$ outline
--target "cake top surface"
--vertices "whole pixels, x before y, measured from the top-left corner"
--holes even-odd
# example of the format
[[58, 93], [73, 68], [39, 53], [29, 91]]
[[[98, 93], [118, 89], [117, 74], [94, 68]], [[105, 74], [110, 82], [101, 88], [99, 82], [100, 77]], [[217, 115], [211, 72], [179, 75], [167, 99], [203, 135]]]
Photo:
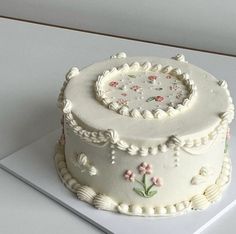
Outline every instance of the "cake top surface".
[[108, 60], [96, 63], [84, 68], [70, 80], [65, 89], [64, 98], [71, 101], [71, 111], [76, 121], [79, 121], [86, 129], [106, 131], [108, 129], [112, 129], [116, 130], [122, 139], [139, 144], [161, 141], [172, 135], [180, 137], [185, 137], [201, 135], [206, 135], [216, 127], [222, 120], [221, 115], [231, 109], [232, 103], [226, 82], [219, 82], [214, 76], [203, 70], [189, 63], [185, 62], [183, 57], [179, 56], [174, 59], [167, 59], [155, 57], [128, 57], [124, 56], [120, 58], [116, 57]]
[[122, 115], [126, 115], [135, 118], [142, 117], [145, 119], [149, 119], [154, 118], [161, 119], [168, 116], [168, 112], [170, 114], [177, 108], [179, 113], [187, 107], [196, 94], [196, 87], [193, 81], [189, 79], [189, 75], [186, 73], [181, 73], [181, 69], [168, 66], [161, 69], [161, 65], [153, 65], [149, 62], [145, 62], [142, 66], [137, 62], [135, 62], [130, 65], [124, 64], [119, 68], [113, 67], [111, 71], [107, 71], [98, 77], [95, 87], [97, 98], [99, 100], [110, 109]]

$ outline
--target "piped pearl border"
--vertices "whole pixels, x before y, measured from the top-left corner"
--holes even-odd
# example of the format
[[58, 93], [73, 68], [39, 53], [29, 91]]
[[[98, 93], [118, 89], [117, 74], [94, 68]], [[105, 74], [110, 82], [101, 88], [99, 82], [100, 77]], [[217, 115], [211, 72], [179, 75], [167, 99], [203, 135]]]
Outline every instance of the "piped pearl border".
[[139, 147], [133, 144], [130, 144], [124, 140], [120, 139], [119, 134], [115, 130], [109, 129], [105, 131], [90, 131], [86, 129], [79, 125], [74, 119], [72, 112], [72, 103], [67, 99], [60, 105], [64, 114], [65, 122], [67, 125], [71, 127], [72, 131], [82, 139], [88, 142], [91, 142], [97, 144], [106, 143], [110, 142], [114, 147], [118, 149], [126, 152], [131, 155], [139, 155], [143, 156], [154, 155], [158, 154], [158, 152], [166, 152], [170, 149], [172, 149], [176, 146], [179, 147], [188, 152], [190, 152], [189, 149], [194, 147], [198, 147], [202, 145], [206, 145], [210, 146], [212, 142], [216, 139], [218, 135], [224, 132], [228, 125], [232, 120], [234, 112], [233, 105], [230, 105], [228, 111], [221, 114], [220, 116], [221, 120], [218, 126], [205, 136], [199, 138], [182, 140], [176, 136], [170, 136], [166, 141], [155, 146], [143, 146]]
[[[154, 119], [162, 119], [169, 116], [174, 116], [189, 108], [192, 104], [197, 95], [197, 88], [193, 81], [190, 77], [188, 73], [184, 73], [178, 68], [174, 68], [168, 65], [163, 67], [161, 64], [156, 64], [152, 65], [148, 60], [142, 64], [135, 62], [129, 65], [130, 64], [125, 63], [119, 67], [113, 67], [112, 69], [104, 71], [102, 75], [99, 75], [97, 80], [95, 83], [95, 89], [97, 100], [101, 102], [105, 106], [109, 109], [114, 111], [122, 115], [129, 116], [135, 118]], [[159, 72], [172, 75], [182, 82], [187, 88], [189, 92], [188, 97], [184, 99], [182, 103], [179, 104], [174, 107], [168, 107], [167, 110], [158, 109], [154, 111], [144, 110], [141, 112], [137, 109], [131, 109], [125, 105], [121, 105], [109, 99], [106, 95], [103, 89], [103, 85], [105, 81], [114, 76], [122, 72], [130, 72], [132, 71], [138, 72], [147, 71], [151, 71], [155, 72], [159, 71]]]
[[63, 108], [62, 109], [64, 114], [65, 122], [68, 126], [70, 126], [73, 132], [77, 135], [83, 140], [96, 144], [105, 144], [109, 142], [117, 149], [124, 151], [131, 155], [139, 155], [141, 156], [156, 155], [160, 152], [162, 153], [166, 152], [170, 149], [174, 149], [176, 147], [180, 148], [192, 154], [195, 154], [189, 151], [190, 148], [197, 147], [202, 146], [200, 145], [210, 146], [219, 134], [223, 133], [229, 124], [229, 120], [228, 115], [224, 115], [218, 126], [211, 132], [204, 136], [198, 139], [192, 139], [182, 140], [176, 136], [172, 136], [168, 137], [166, 141], [155, 146], [143, 146], [139, 147], [136, 145], [131, 143], [131, 144], [119, 138], [119, 134], [115, 130], [111, 129], [104, 131], [90, 131], [85, 129], [81, 126], [75, 121], [71, 112], [72, 107], [72, 103], [67, 99], [62, 104]]
[[202, 210], [207, 208], [210, 204], [215, 202], [220, 199], [223, 191], [226, 185], [230, 182], [231, 170], [231, 163], [229, 158], [226, 153], [223, 161], [221, 173], [215, 183], [211, 185], [206, 188], [203, 194], [197, 194], [187, 201], [182, 201], [178, 203], [165, 206], [146, 207], [140, 206], [135, 204], [129, 205], [125, 203], [119, 203], [115, 201], [110, 197], [103, 194], [97, 193], [90, 187], [86, 185], [81, 185], [71, 174], [68, 170], [65, 159], [64, 150], [64, 146], [58, 144], [56, 148], [55, 160], [56, 168], [59, 176], [66, 187], [72, 192], [76, 194], [79, 199], [88, 203], [99, 209], [117, 212], [128, 215], [145, 216], [173, 216], [183, 214], [188, 212], [192, 210]]

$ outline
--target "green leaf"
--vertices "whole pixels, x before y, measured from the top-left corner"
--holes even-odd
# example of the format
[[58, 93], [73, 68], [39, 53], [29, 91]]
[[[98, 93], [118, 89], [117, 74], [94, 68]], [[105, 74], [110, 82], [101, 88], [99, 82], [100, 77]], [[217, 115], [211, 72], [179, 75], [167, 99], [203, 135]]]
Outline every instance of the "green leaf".
[[149, 192], [152, 188], [154, 185], [155, 184], [151, 184], [146, 190], [148, 194]]
[[146, 174], [144, 174], [142, 179], [143, 185], [143, 187], [146, 195], [146, 190], [147, 192], [146, 187]]
[[131, 78], [136, 78], [136, 76], [134, 75], [127, 75]]
[[146, 182], [146, 174], [144, 174], [142, 178], [142, 181], [144, 185]]
[[149, 197], [151, 197], [155, 195], [156, 193], [157, 195], [157, 191], [155, 190], [153, 191], [149, 191], [147, 195]]
[[146, 197], [145, 192], [141, 189], [137, 188], [133, 188], [134, 191], [139, 195], [143, 197]]
[[143, 182], [136, 179], [135, 180], [135, 181], [144, 187], [145, 186]]
[[150, 102], [150, 101], [154, 100], [154, 97], [149, 97], [146, 101], [146, 102]]

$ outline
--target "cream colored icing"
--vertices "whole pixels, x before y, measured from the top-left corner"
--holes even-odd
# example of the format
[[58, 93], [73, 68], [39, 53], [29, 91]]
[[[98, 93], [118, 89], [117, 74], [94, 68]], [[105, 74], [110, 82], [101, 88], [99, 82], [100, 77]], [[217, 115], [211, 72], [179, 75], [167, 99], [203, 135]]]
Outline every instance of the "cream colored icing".
[[118, 53], [114, 55], [113, 55], [109, 58], [113, 59], [117, 59], [126, 58], [127, 57], [126, 53], [122, 52], [121, 52], [119, 53]]
[[[108, 129], [115, 129], [119, 134], [121, 140], [133, 145], [142, 145], [153, 146], [159, 141], [165, 141], [171, 135], [175, 134], [187, 141], [190, 139], [189, 145], [191, 145], [191, 139], [195, 140], [197, 131], [197, 137], [205, 137], [209, 138], [209, 133], [219, 125], [221, 119], [215, 113], [222, 113], [227, 111], [232, 101], [229, 95], [228, 90], [219, 85], [214, 77], [208, 73], [190, 64], [180, 62], [173, 60], [163, 59], [151, 57], [141, 57], [131, 58], [127, 57], [122, 59], [113, 59], [92, 65], [80, 71], [79, 75], [75, 76], [68, 84], [64, 93], [64, 97], [77, 105], [73, 105], [71, 112], [77, 123], [81, 123], [81, 127], [85, 128], [98, 129], [105, 132]], [[120, 112], [124, 114], [120, 116], [115, 112], [104, 108], [94, 97], [93, 87], [99, 74], [102, 74], [104, 70], [108, 70], [115, 66], [118, 67], [125, 63], [131, 64], [136, 61], [141, 64], [148, 60], [153, 64], [161, 64], [164, 66], [170, 63], [172, 67], [179, 67], [182, 72], [189, 73], [197, 88], [198, 92], [198, 96], [194, 103], [194, 108], [191, 109], [171, 118], [164, 119], [161, 121], [148, 121], [140, 119], [134, 120], [131, 118], [125, 118], [124, 115], [129, 115], [129, 109], [125, 108], [121, 108]], [[145, 113], [145, 116], [151, 116], [150, 113]], [[212, 93], [208, 91], [211, 89], [215, 91]], [[158, 128], [158, 132], [152, 130]], [[179, 125], [180, 122], [185, 125]], [[129, 124], [129, 128], [125, 127]], [[164, 127], [168, 124], [168, 128]], [[173, 113], [176, 112], [172, 109]]]
[[[79, 199], [93, 205], [97, 209], [107, 210], [124, 214], [128, 215], [147, 216], [171, 216], [183, 214], [192, 210], [202, 210], [207, 208], [210, 204], [215, 202], [219, 200], [225, 187], [230, 181], [231, 169], [231, 164], [227, 154], [225, 155], [221, 171], [219, 176], [217, 180], [216, 179], [216, 184], [212, 184], [207, 187], [202, 194], [197, 194], [188, 200], [181, 201], [174, 204], [170, 204], [165, 206], [141, 206], [138, 204], [134, 204], [130, 205], [122, 202], [115, 202], [112, 198], [108, 196], [103, 194], [97, 193], [90, 187], [85, 185], [80, 185], [78, 181], [68, 172], [67, 166], [65, 161], [64, 150], [63, 146], [58, 145], [55, 156], [55, 161], [57, 170], [60, 177], [65, 186], [73, 192], [77, 194], [78, 199]], [[220, 184], [219, 183], [223, 178], [224, 182]]]
[[93, 176], [97, 174], [97, 169], [92, 165], [88, 162], [88, 158], [87, 157], [84, 153], [79, 153], [81, 154], [76, 154], [75, 157], [71, 157], [71, 160], [74, 166], [80, 168], [82, 172], [87, 171], [90, 176]]
[[[178, 55], [171, 60], [152, 57], [140, 57], [130, 58], [122, 53], [114, 56], [109, 60], [92, 65], [80, 71], [74, 67], [67, 75], [58, 99], [58, 105], [63, 112], [64, 119], [63, 144], [59, 149], [55, 157], [58, 171], [62, 180], [69, 189], [77, 194], [78, 198], [93, 204], [96, 208], [115, 211], [129, 215], [154, 216], [164, 216], [184, 213], [192, 209], [204, 209], [211, 203], [219, 199], [223, 188], [229, 181], [231, 167], [228, 157], [224, 157], [225, 143], [225, 138], [228, 127], [234, 116], [234, 108], [226, 81], [218, 81], [210, 74], [186, 62], [184, 56]], [[95, 99], [94, 85], [102, 76], [107, 77], [118, 72], [126, 73], [131, 70], [148, 72], [150, 70], [187, 78], [189, 85], [194, 85], [193, 91], [197, 91], [194, 101], [186, 100], [179, 106], [160, 109], [155, 113], [149, 108], [140, 112], [139, 105], [132, 109], [128, 106], [118, 106], [116, 102], [105, 101], [99, 102]], [[153, 183], [151, 190], [142, 190], [133, 183], [141, 172], [137, 170], [143, 162], [151, 166], [149, 181], [145, 181], [146, 187]], [[77, 163], [87, 168], [89, 173], [83, 173]], [[71, 159], [76, 155], [84, 155], [75, 162]], [[121, 90], [128, 90], [128, 85], [123, 85]], [[153, 187], [154, 183], [158, 185], [163, 184], [160, 188]], [[97, 96], [104, 95], [97, 89]], [[128, 178], [128, 182], [124, 180], [123, 175]], [[181, 110], [181, 105], [188, 107]]]
[[[167, 66], [158, 71], [155, 69], [163, 66], [153, 65], [149, 62], [145, 62], [142, 64], [135, 62], [129, 65], [125, 63], [118, 68], [114, 67], [110, 70], [104, 71], [102, 75], [99, 75], [95, 85], [95, 90], [97, 99], [110, 109], [122, 115], [128, 115], [135, 118], [154, 119], [152, 118], [162, 119], [168, 116], [174, 116], [190, 107], [190, 106], [197, 94], [197, 89], [190, 77], [188, 73], [182, 73], [180, 69]], [[124, 113], [124, 107], [126, 107], [126, 111]]]
[[187, 63], [186, 59], [185, 61], [185, 56], [182, 54], [177, 54], [176, 56], [172, 57], [172, 59], [182, 62], [186, 62]]
[[[133, 144], [129, 145], [126, 141], [121, 140], [119, 134], [115, 131], [110, 129], [104, 132], [100, 131], [96, 132], [97, 131], [89, 131], [83, 128], [75, 121], [73, 116], [71, 112], [72, 105], [69, 100], [65, 99], [62, 106], [63, 107], [63, 111], [65, 115], [65, 119], [72, 129], [73, 129], [74, 133], [78, 135], [85, 140], [89, 142], [97, 143], [101, 143], [110, 141], [113, 144], [119, 149], [127, 152], [132, 155], [140, 154], [142, 156], [147, 156], [149, 151], [153, 151], [157, 153], [156, 147], [160, 152], [166, 152], [169, 147], [173, 147], [174, 144], [178, 145], [180, 140], [175, 136], [170, 136], [167, 141], [157, 145], [158, 146], [143, 146], [139, 147]], [[188, 148], [197, 147], [204, 145], [210, 146], [216, 138], [217, 134], [223, 131], [227, 126], [227, 124], [231, 122], [233, 117], [233, 109], [228, 111], [230, 112], [226, 112], [219, 116], [223, 119], [218, 126], [204, 136], [198, 138], [192, 139], [190, 138], [184, 141], [181, 141], [181, 148], [187, 152], [193, 154], [199, 154], [199, 148], [196, 153]], [[226, 114], [226, 113], [230, 113], [230, 116]], [[147, 153], [142, 153], [144, 151]]]

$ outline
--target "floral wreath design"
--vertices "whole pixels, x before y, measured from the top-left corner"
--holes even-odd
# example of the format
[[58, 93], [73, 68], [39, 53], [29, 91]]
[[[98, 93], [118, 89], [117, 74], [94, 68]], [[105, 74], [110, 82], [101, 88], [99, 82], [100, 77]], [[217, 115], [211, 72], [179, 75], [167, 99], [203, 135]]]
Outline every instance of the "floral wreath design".
[[[183, 73], [179, 68], [175, 68], [168, 66], [163, 67], [161, 64], [155, 64], [153, 65], [148, 61], [141, 64], [134, 62], [131, 64], [124, 63], [121, 67], [113, 67], [112, 69], [104, 71], [103, 74], [98, 75], [98, 77], [95, 83], [95, 91], [97, 100], [109, 109], [118, 113], [119, 114], [135, 118], [154, 119], [152, 118], [160, 119], [177, 114], [188, 108], [197, 95], [197, 88], [193, 80], [190, 79], [189, 74]], [[181, 92], [184, 90], [178, 90], [178, 86], [177, 83], [171, 83], [169, 87], [171, 93], [165, 96], [163, 93], [158, 92], [163, 90], [163, 87], [158, 87], [162, 84], [158, 79], [158, 75], [148, 74], [148, 72], [154, 73], [163, 74], [167, 80], [171, 80], [172, 76], [185, 86], [189, 93], [185, 95]], [[143, 88], [136, 83], [135, 81], [138, 75], [130, 74], [130, 72], [140, 73], [144, 72], [146, 74], [143, 82], [150, 83], [150, 90], [156, 90], [155, 96], [152, 93], [150, 97], [145, 97]], [[130, 101], [133, 100], [128, 98], [128, 93], [132, 91], [136, 92], [135, 97], [135, 101], [140, 101], [144, 98], [144, 102], [153, 102], [153, 109], [147, 108], [142, 108], [142, 106], [130, 108]], [[124, 80], [131, 83], [127, 84], [120, 83], [116, 80], [113, 80], [113, 77], [118, 74], [128, 75], [127, 76]], [[112, 97], [107, 96], [107, 93], [112, 90], [119, 90], [119, 94], [122, 97], [117, 97], [117, 100]], [[173, 96], [178, 100], [182, 99], [182, 101], [175, 104], [172, 100]], [[104, 89], [104, 85], [107, 81], [110, 87], [108, 90]], [[166, 108], [163, 108], [159, 105], [166, 102]], [[132, 81], [127, 78], [132, 78]]]
[[141, 184], [141, 188], [135, 187], [133, 189], [134, 192], [143, 197], [148, 198], [152, 197], [157, 194], [157, 190], [154, 190], [154, 186], [159, 187], [163, 186], [163, 180], [161, 177], [155, 176], [151, 177], [150, 180], [151, 183], [148, 183], [147, 179], [148, 175], [151, 175], [153, 171], [152, 170], [152, 165], [145, 162], [142, 162], [137, 168], [139, 172], [140, 176], [141, 174], [142, 176], [141, 180], [136, 179], [136, 177], [135, 173], [130, 170], [126, 170], [123, 175], [123, 176], [126, 181], [133, 182], [137, 182], [140, 186]]

